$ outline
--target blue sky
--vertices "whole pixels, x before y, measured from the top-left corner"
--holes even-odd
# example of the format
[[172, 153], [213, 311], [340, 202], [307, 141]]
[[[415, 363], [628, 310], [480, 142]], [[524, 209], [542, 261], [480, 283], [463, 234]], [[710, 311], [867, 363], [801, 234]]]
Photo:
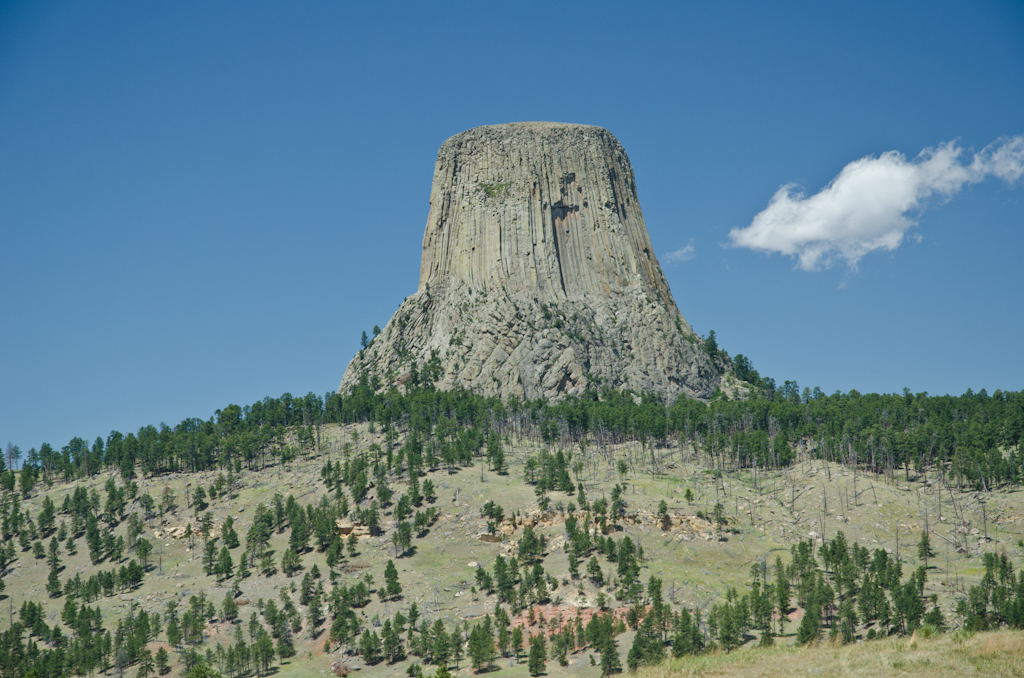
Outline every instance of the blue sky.
[[[680, 309], [699, 333], [714, 329], [724, 349], [749, 356], [760, 373], [823, 390], [950, 392], [1024, 388], [1020, 338], [1024, 332], [1024, 179], [1009, 183], [990, 173], [896, 214], [906, 222], [899, 245], [803, 270], [799, 257], [733, 245], [784, 185], [812, 197], [855, 161], [897, 150], [913, 166], [918, 152], [956, 141], [963, 166], [989, 145], [1024, 133], [1024, 6], [1017, 2], [649, 3], [639, 10], [622, 3], [364, 3], [71, 3], [0, 3], [0, 439], [28, 447], [212, 414], [215, 408], [282, 394], [335, 389], [363, 331], [384, 323], [416, 284], [436, 148], [450, 135], [478, 125], [530, 119], [603, 125], [619, 137], [631, 159], [649, 232]], [[667, 262], [667, 254], [692, 246], [692, 259]], [[855, 211], [874, 199], [860, 192], [846, 205]]]

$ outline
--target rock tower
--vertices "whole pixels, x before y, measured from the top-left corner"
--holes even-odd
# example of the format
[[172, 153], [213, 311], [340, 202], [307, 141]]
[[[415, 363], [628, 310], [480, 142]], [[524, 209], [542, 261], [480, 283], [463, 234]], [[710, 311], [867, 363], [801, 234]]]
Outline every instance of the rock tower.
[[451, 137], [440, 147], [434, 173], [418, 290], [406, 299], [371, 345], [352, 358], [338, 390], [353, 387], [364, 374], [383, 388], [425, 375], [441, 389], [462, 387], [487, 395], [528, 399], [580, 394], [584, 389], [610, 387], [657, 393], [670, 401], [681, 395], [705, 399], [712, 395], [721, 377], [675, 303], [652, 248], [641, 211], [633, 171], [623, 148], [611, 133], [600, 127], [557, 123], [531, 122], [478, 127]]

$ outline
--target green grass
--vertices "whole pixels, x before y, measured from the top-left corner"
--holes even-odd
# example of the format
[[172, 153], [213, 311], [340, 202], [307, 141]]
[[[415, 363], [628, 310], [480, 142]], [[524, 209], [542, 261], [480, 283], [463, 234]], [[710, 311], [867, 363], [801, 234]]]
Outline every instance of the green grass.
[[506, 192], [510, 185], [509, 183], [481, 183], [479, 185], [480, 189], [490, 198], [498, 197]]

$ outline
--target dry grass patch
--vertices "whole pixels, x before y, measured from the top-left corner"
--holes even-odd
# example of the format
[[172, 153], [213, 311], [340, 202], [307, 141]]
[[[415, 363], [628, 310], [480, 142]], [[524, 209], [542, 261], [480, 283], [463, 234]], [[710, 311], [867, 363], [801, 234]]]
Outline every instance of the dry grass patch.
[[1020, 633], [1002, 633], [987, 635], [984, 640], [978, 653], [982, 656], [995, 658], [1001, 656], [1013, 657], [1019, 661], [1024, 659], [1024, 634]]
[[886, 678], [898, 676], [919, 676], [931, 678], [959, 678], [964, 676], [1011, 677], [1024, 675], [1024, 631], [998, 631], [974, 635], [946, 634], [930, 638], [894, 638], [838, 647], [825, 643], [809, 648], [781, 647], [711, 654], [668, 661], [661, 665], [640, 670], [636, 678], [678, 678], [724, 676], [732, 678], [795, 676], [811, 675], [826, 678]]

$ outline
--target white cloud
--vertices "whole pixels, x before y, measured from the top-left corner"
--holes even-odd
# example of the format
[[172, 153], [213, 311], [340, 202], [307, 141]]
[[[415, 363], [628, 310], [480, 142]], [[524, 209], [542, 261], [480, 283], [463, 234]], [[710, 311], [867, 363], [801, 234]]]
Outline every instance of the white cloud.
[[869, 156], [850, 163], [821, 191], [808, 198], [792, 184], [783, 185], [747, 228], [734, 228], [729, 233], [732, 246], [797, 256], [799, 268], [808, 271], [828, 268], [837, 257], [855, 269], [860, 258], [874, 250], [894, 250], [900, 245], [907, 231], [916, 225], [915, 214], [925, 207], [930, 197], [949, 199], [966, 184], [978, 183], [990, 174], [1011, 183], [1024, 176], [1024, 135], [1001, 139], [974, 155], [970, 164], [960, 162], [964, 152], [954, 141], [926, 149], [911, 161], [895, 150], [876, 157]]
[[689, 244], [682, 248], [669, 253], [665, 257], [665, 261], [668, 263], [689, 261], [695, 258], [695, 248], [691, 239]]

